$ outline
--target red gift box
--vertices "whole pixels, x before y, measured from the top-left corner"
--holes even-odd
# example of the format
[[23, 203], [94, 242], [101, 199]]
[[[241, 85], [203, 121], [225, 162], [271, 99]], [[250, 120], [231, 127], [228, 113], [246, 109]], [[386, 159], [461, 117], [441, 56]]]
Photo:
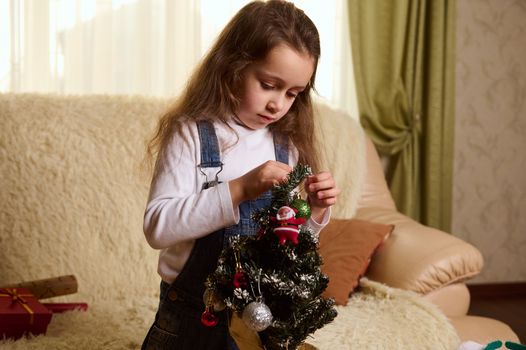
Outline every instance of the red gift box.
[[20, 338], [26, 333], [32, 333], [33, 335], [44, 334], [52, 317], [52, 313], [45, 307], [30, 293], [29, 289], [23, 288], [4, 288], [0, 290], [0, 339], [4, 337], [16, 339]]

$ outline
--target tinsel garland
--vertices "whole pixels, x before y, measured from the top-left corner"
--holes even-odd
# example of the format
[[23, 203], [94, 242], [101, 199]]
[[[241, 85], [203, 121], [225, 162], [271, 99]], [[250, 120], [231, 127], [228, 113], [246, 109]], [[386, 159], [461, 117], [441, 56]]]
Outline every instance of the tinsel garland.
[[318, 237], [305, 225], [300, 225], [297, 245], [290, 242], [280, 243], [278, 236], [273, 231], [276, 226], [275, 219], [279, 209], [285, 206], [291, 206], [294, 201], [302, 201], [299, 194], [295, 190], [307, 175], [312, 174], [309, 166], [297, 165], [285, 181], [272, 189], [273, 198], [270, 206], [253, 213], [253, 220], [260, 225], [260, 233], [255, 236], [234, 237], [228, 247], [223, 250], [219, 258], [217, 269], [208, 278], [206, 284], [207, 291], [214, 294], [216, 299], [223, 300], [227, 307], [241, 315], [251, 302], [264, 302], [273, 316], [269, 327], [258, 333], [266, 349], [294, 349], [304, 342], [308, 335], [332, 321], [337, 315], [333, 299], [325, 299], [321, 295], [328, 285], [328, 278], [321, 271], [322, 260], [317, 251]]

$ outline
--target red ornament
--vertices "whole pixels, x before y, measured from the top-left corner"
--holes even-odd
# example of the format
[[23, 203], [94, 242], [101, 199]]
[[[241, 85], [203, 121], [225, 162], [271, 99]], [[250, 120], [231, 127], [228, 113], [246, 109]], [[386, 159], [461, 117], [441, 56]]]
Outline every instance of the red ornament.
[[201, 318], [201, 322], [204, 326], [209, 327], [213, 327], [217, 325], [219, 320], [218, 319], [218, 318], [208, 306], [205, 311], [202, 313]]
[[241, 270], [239, 270], [234, 274], [233, 279], [233, 284], [235, 288], [246, 288], [247, 284], [246, 276], [244, 272]]

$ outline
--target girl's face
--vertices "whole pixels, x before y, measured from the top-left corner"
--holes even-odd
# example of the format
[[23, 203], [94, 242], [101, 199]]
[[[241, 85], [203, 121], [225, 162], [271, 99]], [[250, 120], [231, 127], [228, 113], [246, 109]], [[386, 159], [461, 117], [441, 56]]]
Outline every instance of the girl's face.
[[236, 112], [236, 116], [246, 127], [254, 130], [263, 128], [281, 119], [289, 110], [298, 94], [304, 90], [308, 84], [314, 71], [314, 59], [307, 54], [293, 49], [286, 45], [282, 44], [271, 49], [264, 60], [249, 65], [244, 72], [240, 106]]

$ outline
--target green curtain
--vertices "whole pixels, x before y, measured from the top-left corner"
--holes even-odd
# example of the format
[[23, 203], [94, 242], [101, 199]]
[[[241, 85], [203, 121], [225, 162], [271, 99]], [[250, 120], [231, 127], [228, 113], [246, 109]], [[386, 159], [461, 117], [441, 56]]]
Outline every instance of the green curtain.
[[451, 201], [453, 164], [455, 69], [455, 0], [348, 0], [352, 48], [361, 123], [380, 153], [389, 157], [388, 183], [399, 210], [424, 224], [448, 231], [451, 225]]

